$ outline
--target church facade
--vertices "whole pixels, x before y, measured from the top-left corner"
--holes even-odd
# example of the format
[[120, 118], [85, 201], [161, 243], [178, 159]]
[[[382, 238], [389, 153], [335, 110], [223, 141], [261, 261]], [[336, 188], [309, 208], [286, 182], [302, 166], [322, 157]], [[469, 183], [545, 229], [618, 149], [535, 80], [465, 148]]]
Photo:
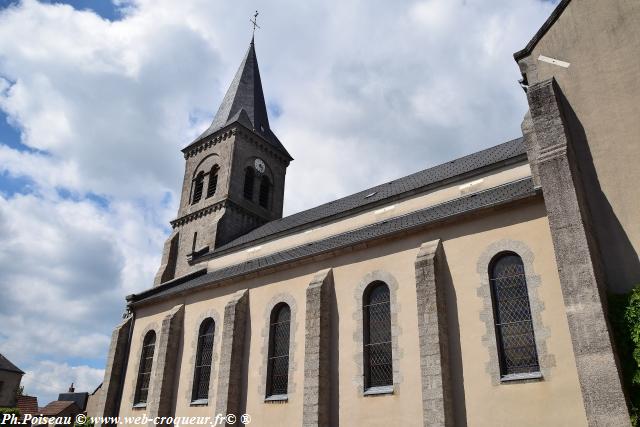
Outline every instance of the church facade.
[[[100, 416], [205, 417], [250, 415], [251, 425], [334, 426], [342, 425], [477, 426], [630, 426], [629, 416], [606, 312], [606, 291], [623, 291], [640, 282], [638, 210], [640, 84], [636, 79], [640, 66], [640, 5], [633, 1], [563, 0], [525, 49], [515, 54], [529, 106], [521, 137], [308, 210], [282, 218], [286, 168], [293, 159], [270, 128], [253, 40], [209, 128], [183, 151], [186, 165], [180, 205], [153, 287], [127, 298], [128, 316], [114, 329], [96, 415]], [[233, 416], [223, 422], [233, 426]]]

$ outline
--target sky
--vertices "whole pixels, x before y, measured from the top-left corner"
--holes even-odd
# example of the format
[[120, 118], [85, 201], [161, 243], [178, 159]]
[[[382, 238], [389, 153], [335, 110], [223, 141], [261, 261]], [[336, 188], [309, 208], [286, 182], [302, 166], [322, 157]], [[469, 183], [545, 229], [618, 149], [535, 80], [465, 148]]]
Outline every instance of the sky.
[[176, 214], [184, 163], [180, 150], [208, 126], [250, 42], [252, 13], [259, 8], [256, 48], [272, 128], [295, 159], [288, 168], [284, 211], [290, 214], [520, 136], [520, 124], [528, 106], [512, 54], [524, 47], [551, 12], [556, 2], [533, 0], [361, 0], [317, 1], [130, 0], [0, 1], [0, 352], [26, 372], [22, 384], [43, 406], [74, 382], [78, 391], [92, 391], [101, 383], [111, 332], [125, 310], [125, 296], [151, 287], [171, 220]]

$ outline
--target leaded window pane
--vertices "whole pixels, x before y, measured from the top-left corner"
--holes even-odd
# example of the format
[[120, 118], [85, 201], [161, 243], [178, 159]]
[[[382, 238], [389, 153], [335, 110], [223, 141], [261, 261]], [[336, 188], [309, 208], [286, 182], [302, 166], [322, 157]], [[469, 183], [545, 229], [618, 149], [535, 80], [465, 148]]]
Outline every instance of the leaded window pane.
[[270, 336], [268, 366], [267, 396], [287, 394], [288, 388], [289, 355], [290, 337], [290, 307], [284, 303], [275, 307], [272, 313], [270, 327]]
[[520, 257], [515, 254], [508, 253], [500, 256], [493, 263], [490, 276], [492, 295], [494, 307], [494, 316], [498, 348], [500, 358], [501, 372], [502, 376], [525, 373], [539, 372], [539, 365], [531, 314], [524, 266]]
[[390, 303], [390, 294], [388, 286], [382, 282], [373, 282], [365, 293], [363, 307], [364, 329], [364, 372], [366, 388], [393, 385], [392, 349]]
[[215, 325], [213, 319], [209, 318], [203, 321], [200, 327], [196, 357], [196, 361], [192, 394], [192, 400], [208, 399], [208, 393], [210, 381], [214, 339]]
[[146, 403], [147, 401], [149, 387], [152, 368], [156, 336], [154, 331], [149, 331], [144, 338], [142, 350], [135, 396], [135, 403]]

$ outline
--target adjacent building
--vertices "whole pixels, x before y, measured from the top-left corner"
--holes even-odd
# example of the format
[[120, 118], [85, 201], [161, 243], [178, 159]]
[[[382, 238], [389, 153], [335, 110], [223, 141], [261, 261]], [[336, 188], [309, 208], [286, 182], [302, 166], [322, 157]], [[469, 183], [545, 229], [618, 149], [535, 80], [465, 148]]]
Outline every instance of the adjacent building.
[[19, 423], [26, 425], [32, 425], [31, 419], [35, 417], [39, 416], [40, 412], [39, 413], [38, 401], [36, 396], [21, 395], [17, 397], [17, 401], [16, 406], [20, 414], [19, 419]]
[[7, 407], [11, 408], [16, 406], [16, 402], [17, 392], [20, 386], [21, 380], [25, 373], [0, 353], [0, 407]]
[[113, 332], [104, 379], [96, 406], [98, 415], [204, 416], [249, 414], [254, 425], [350, 426], [354, 425], [493, 426], [629, 426], [630, 422], [606, 314], [606, 289], [625, 290], [639, 282], [638, 191], [640, 63], [640, 3], [634, 0], [568, 0], [561, 3], [528, 46], [516, 54], [529, 107], [521, 137], [290, 216], [282, 218], [286, 168], [293, 159], [270, 128], [253, 40], [210, 127], [184, 150], [185, 171], [180, 204], [153, 288], [127, 297], [128, 315]]

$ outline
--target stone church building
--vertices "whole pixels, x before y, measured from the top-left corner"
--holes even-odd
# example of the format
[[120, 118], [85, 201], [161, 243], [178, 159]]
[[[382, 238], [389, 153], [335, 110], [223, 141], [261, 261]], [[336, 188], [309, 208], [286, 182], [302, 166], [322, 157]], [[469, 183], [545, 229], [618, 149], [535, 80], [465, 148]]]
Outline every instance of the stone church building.
[[282, 214], [286, 171], [292, 157], [270, 127], [253, 40], [209, 128], [184, 149], [185, 171], [180, 203], [153, 287], [127, 298], [128, 317], [114, 330], [96, 415], [202, 417], [220, 414], [250, 415], [252, 426], [630, 426], [627, 405], [606, 313], [606, 290], [622, 292], [640, 283], [640, 77], [640, 2], [636, 0], [563, 0], [526, 47], [515, 54], [529, 106], [521, 137], [284, 218]]

